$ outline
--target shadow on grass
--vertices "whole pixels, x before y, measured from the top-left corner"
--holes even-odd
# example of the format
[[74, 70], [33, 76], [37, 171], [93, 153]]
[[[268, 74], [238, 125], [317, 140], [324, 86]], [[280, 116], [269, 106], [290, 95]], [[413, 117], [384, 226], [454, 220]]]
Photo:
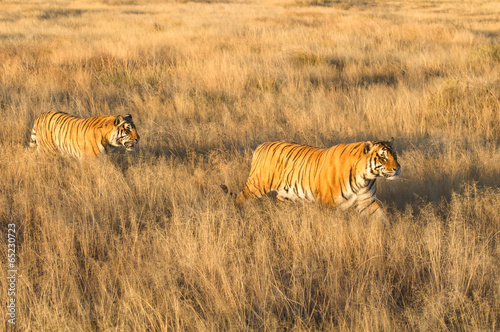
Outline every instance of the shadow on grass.
[[[422, 137], [415, 139], [396, 139], [396, 147], [402, 168], [402, 172], [400, 178], [393, 181], [380, 181], [378, 198], [388, 205], [392, 205], [398, 210], [403, 211], [407, 204], [421, 205], [422, 201], [433, 202], [450, 201], [453, 194], [462, 192], [465, 185], [474, 184], [480, 188], [500, 188], [500, 172], [498, 167], [492, 167], [487, 165], [494, 165], [495, 151], [498, 151], [498, 145], [492, 141], [472, 142], [465, 139], [458, 141], [451, 141], [445, 138], [438, 138]], [[484, 153], [492, 153], [488, 156]]]

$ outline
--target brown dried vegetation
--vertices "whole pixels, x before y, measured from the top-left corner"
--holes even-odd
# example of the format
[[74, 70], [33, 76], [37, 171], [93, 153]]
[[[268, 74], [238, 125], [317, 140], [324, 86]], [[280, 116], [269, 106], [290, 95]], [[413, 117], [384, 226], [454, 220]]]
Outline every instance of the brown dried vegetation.
[[[494, 1], [341, 1], [175, 2], [115, 0], [105, 1], [2, 2], [0, 27], [0, 225], [3, 235], [10, 222], [17, 226], [17, 326], [24, 330], [48, 331], [65, 330], [214, 330], [496, 330], [500, 322], [500, 91], [499, 4]], [[234, 191], [241, 189], [249, 171], [251, 152], [261, 142], [280, 139], [322, 147], [348, 142], [387, 139], [394, 135], [403, 173], [398, 181], [378, 183], [378, 195], [388, 212], [391, 225], [385, 228], [361, 219], [357, 214], [305, 204], [283, 204], [266, 198], [239, 211], [218, 187], [224, 182]], [[51, 109], [82, 116], [131, 113], [141, 136], [140, 149], [132, 154], [114, 153], [108, 162], [96, 163], [38, 157], [26, 148], [29, 131], [35, 116]], [[0, 271], [1, 298], [7, 295], [6, 263]], [[0, 246], [0, 255], [7, 258], [7, 245]], [[6, 305], [0, 311], [6, 318]]]

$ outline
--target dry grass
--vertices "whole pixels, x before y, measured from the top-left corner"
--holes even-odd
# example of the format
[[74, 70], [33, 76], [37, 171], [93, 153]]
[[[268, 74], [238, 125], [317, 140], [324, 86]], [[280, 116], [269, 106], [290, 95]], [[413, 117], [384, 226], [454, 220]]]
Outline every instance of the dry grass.
[[[500, 323], [500, 91], [499, 4], [494, 1], [362, 1], [162, 2], [106, 0], [102, 1], [2, 2], [0, 16], [0, 221], [3, 235], [8, 223], [17, 224], [17, 325], [20, 330], [53, 331], [218, 330], [497, 330]], [[264, 141], [283, 139], [321, 147], [369, 139], [388, 139], [394, 135], [403, 173], [399, 182], [379, 182], [379, 197], [388, 210], [391, 226], [384, 228], [361, 219], [357, 214], [301, 204], [283, 204], [264, 199], [238, 211], [218, 187], [223, 182], [234, 191], [241, 189], [250, 168], [251, 150]], [[107, 163], [79, 163], [72, 160], [37, 158], [25, 144], [34, 117], [51, 109], [83, 116], [132, 113], [141, 137], [141, 148], [133, 154], [115, 153]], [[1, 297], [7, 299], [6, 263], [0, 273]], [[7, 257], [7, 245], [1, 245], [0, 256]], [[0, 311], [6, 317], [5, 304]]]

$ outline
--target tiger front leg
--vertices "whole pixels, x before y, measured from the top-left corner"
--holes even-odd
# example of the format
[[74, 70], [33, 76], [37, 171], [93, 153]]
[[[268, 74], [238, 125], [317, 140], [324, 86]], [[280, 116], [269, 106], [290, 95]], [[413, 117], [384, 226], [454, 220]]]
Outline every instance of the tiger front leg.
[[365, 217], [370, 220], [376, 220], [382, 222], [383, 224], [387, 224], [388, 222], [387, 216], [379, 202], [375, 199], [374, 200], [367, 204], [357, 204], [357, 209], [359, 212], [361, 216]]

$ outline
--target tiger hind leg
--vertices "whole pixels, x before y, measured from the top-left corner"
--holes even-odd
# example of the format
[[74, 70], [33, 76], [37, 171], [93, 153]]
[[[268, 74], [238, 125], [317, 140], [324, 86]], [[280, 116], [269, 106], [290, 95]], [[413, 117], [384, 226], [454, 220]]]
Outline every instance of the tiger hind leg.
[[250, 199], [256, 196], [252, 193], [251, 193], [249, 189], [245, 186], [245, 188], [237, 195], [229, 190], [227, 186], [223, 184], [219, 186], [225, 194], [233, 198], [236, 198], [236, 204], [239, 208], [240, 207], [245, 203], [247, 199]]
[[38, 147], [38, 142], [36, 134], [36, 130], [35, 127], [33, 127], [31, 133], [29, 145], [30, 148], [33, 149], [37, 147]]
[[262, 197], [262, 195], [259, 190], [252, 191], [247, 184], [239, 194], [237, 195], [236, 200], [236, 204], [239, 208], [240, 207], [248, 200]]

